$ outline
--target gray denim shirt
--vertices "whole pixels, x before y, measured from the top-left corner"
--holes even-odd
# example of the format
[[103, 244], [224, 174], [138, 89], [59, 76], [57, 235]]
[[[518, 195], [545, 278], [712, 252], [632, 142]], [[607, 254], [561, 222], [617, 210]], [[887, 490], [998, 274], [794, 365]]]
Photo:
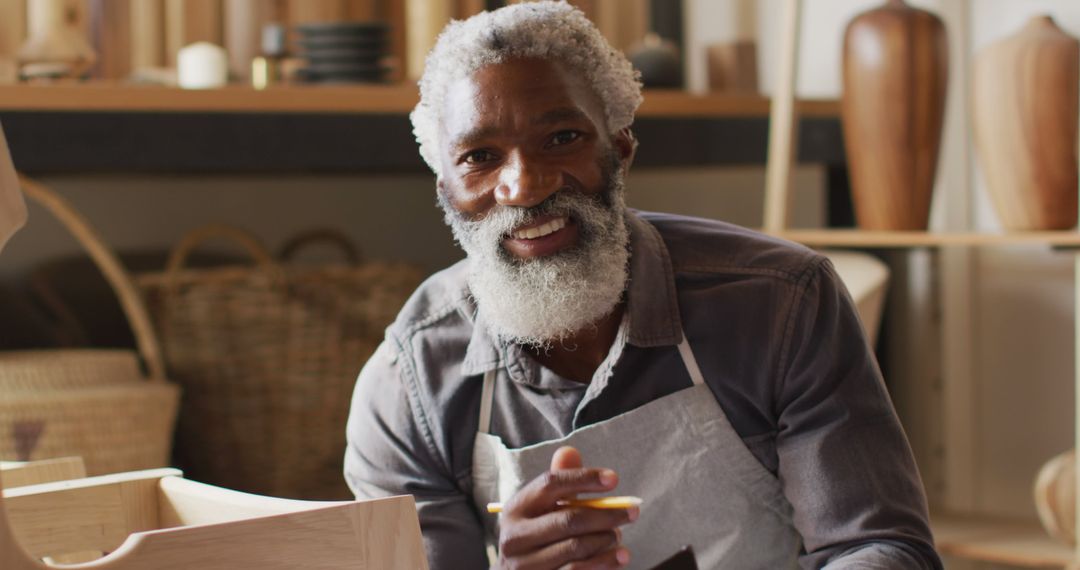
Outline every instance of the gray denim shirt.
[[416, 499], [429, 560], [433, 569], [486, 568], [481, 516], [470, 499], [472, 448], [477, 428], [482, 376], [487, 370], [504, 366], [512, 381], [496, 385], [490, 431], [514, 448], [564, 436], [575, 429], [618, 415], [692, 385], [676, 349], [684, 330], [709, 387], [737, 432], [757, 459], [780, 479], [806, 550], [799, 563], [806, 568], [942, 568], [932, 544], [925, 498], [913, 458], [851, 301], [827, 259], [808, 249], [722, 222], [662, 214], [630, 212], [631, 275], [626, 297], [629, 332], [610, 373], [587, 385], [565, 379], [543, 367], [515, 345], [496, 342], [476, 320], [476, 307], [467, 289], [467, 259], [431, 277], [416, 292], [387, 331], [387, 338], [359, 375], [347, 430], [345, 477], [358, 499], [411, 493]]

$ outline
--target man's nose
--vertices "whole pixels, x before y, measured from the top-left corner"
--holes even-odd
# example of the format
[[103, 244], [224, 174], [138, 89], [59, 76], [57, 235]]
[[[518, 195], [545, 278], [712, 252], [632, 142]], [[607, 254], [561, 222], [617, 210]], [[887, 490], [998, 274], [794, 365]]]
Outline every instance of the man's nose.
[[521, 155], [516, 155], [504, 167], [500, 173], [498, 184], [495, 190], [495, 200], [501, 205], [507, 206], [532, 207], [541, 203], [557, 191], [560, 187], [559, 175], [556, 169], [550, 168], [540, 162], [531, 160]]

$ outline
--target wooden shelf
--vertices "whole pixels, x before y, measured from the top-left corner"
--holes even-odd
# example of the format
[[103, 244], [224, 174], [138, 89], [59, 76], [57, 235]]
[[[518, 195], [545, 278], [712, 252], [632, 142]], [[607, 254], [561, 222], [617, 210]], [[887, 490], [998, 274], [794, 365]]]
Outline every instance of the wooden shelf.
[[910, 248], [915, 247], [979, 246], [1044, 245], [1065, 248], [1080, 247], [1080, 232], [1070, 231], [1012, 232], [1004, 233], [953, 233], [849, 230], [788, 230], [774, 234], [779, 237], [814, 247]]
[[1037, 522], [959, 515], [936, 515], [931, 517], [937, 548], [942, 554], [961, 558], [1029, 568], [1064, 568], [1073, 561], [1074, 552], [1072, 548], [1049, 537]]
[[[280, 86], [261, 91], [239, 86], [208, 90], [188, 90], [156, 86], [143, 86], [109, 82], [92, 82], [76, 84], [0, 86], [0, 111], [132, 112], [303, 113], [408, 114], [419, 100], [415, 84], [332, 86]], [[682, 91], [646, 90], [644, 103], [638, 113], [638, 117], [767, 117], [770, 100], [760, 96], [692, 95]], [[799, 111], [809, 117], [835, 117], [839, 115], [839, 102], [831, 101], [802, 101]]]

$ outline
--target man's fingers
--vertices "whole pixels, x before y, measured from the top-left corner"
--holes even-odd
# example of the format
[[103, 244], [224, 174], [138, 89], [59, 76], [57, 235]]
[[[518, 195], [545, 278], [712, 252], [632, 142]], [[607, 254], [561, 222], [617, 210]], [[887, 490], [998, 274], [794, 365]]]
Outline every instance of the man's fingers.
[[[530, 554], [517, 558], [514, 567], [520, 569], [543, 569], [558, 568], [592, 559], [606, 552], [615, 550], [618, 546], [619, 536], [613, 531], [609, 531], [572, 537], [549, 545]], [[582, 568], [594, 568], [594, 566], [578, 566]]]
[[632, 522], [637, 519], [639, 511], [636, 507], [628, 510], [603, 510], [583, 508], [570, 508], [558, 510], [533, 519], [522, 520], [513, 525], [507, 525], [502, 528], [499, 543], [500, 552], [506, 557], [513, 557], [576, 537], [606, 532], [615, 532], [617, 536], [621, 534], [618, 527]]
[[556, 508], [559, 500], [572, 498], [581, 493], [598, 493], [610, 491], [615, 488], [618, 482], [618, 477], [615, 472], [609, 469], [584, 468], [550, 471], [541, 475], [529, 483], [511, 498], [504, 510], [509, 516], [529, 518], [539, 516]]
[[625, 567], [630, 561], [630, 552], [624, 547], [620, 547], [598, 554], [587, 560], [573, 562], [565, 565], [559, 570], [613, 570]]
[[552, 471], [581, 468], [584, 466], [580, 452], [575, 448], [568, 446], [561, 447], [553, 454], [550, 469]]

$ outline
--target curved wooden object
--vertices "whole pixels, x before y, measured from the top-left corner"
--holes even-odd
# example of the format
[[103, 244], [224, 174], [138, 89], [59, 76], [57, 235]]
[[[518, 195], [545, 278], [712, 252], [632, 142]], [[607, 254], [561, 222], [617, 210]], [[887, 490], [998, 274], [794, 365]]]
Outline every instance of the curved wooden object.
[[[354, 502], [310, 502], [255, 496], [184, 480], [176, 469], [159, 469], [27, 486], [9, 490], [0, 497], [0, 568], [7, 570], [40, 570], [59, 568], [106, 570], [195, 570], [396, 569], [428, 569], [413, 499], [409, 496]], [[66, 551], [95, 551], [112, 553], [93, 562], [59, 566], [38, 562], [34, 559]]]
[[997, 213], [1004, 227], [1011, 230], [1064, 230], [1076, 227], [1078, 177], [1077, 142], [1080, 105], [1080, 42], [1060, 29], [1048, 15], [1032, 18], [1021, 31], [986, 48], [976, 60], [973, 101], [974, 125], [981, 166]]
[[857, 16], [848, 26], [844, 39], [842, 120], [849, 164], [856, 216], [860, 227], [873, 230], [925, 230], [927, 226], [941, 139], [948, 74], [948, 51], [946, 31], [942, 20], [931, 13], [910, 7], [902, 0], [889, 0], [884, 6]]
[[1041, 523], [1051, 536], [1071, 546], [1076, 546], [1076, 454], [1074, 449], [1054, 457], [1039, 470], [1034, 487], [1034, 498]]

